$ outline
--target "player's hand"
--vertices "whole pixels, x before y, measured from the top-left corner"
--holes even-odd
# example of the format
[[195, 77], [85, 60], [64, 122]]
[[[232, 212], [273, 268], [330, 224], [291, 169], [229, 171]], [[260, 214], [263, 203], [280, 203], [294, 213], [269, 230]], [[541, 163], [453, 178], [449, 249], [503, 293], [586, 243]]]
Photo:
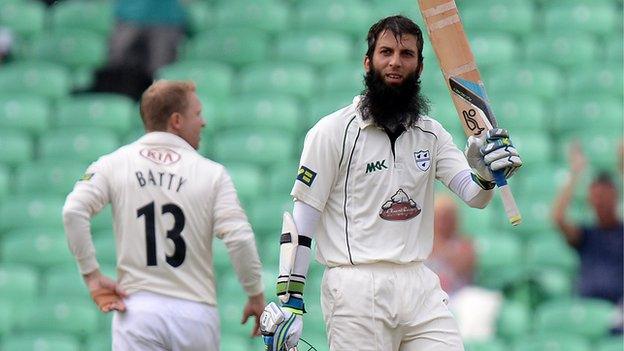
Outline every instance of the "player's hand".
[[115, 310], [123, 313], [126, 309], [123, 299], [127, 297], [127, 293], [121, 289], [115, 281], [101, 274], [99, 270], [83, 275], [84, 280], [88, 288], [90, 295], [101, 311], [105, 313]]
[[265, 301], [263, 293], [249, 297], [248, 301], [244, 308], [241, 323], [245, 324], [249, 318], [249, 317], [254, 316], [255, 318], [255, 322], [254, 327], [252, 331], [252, 336], [260, 336], [260, 319], [263, 312], [264, 308]]
[[469, 137], [465, 153], [469, 164], [481, 179], [491, 183], [495, 180], [492, 172], [502, 170], [506, 178], [511, 177], [517, 170], [522, 165], [522, 161], [516, 149], [513, 145], [506, 130], [497, 128], [488, 131], [483, 139], [472, 136]]
[[570, 144], [569, 150], [569, 154], [570, 170], [574, 176], [580, 175], [585, 169], [587, 165], [587, 161], [582, 151], [581, 144], [577, 141], [575, 141]]
[[[265, 308], [261, 318], [261, 329], [265, 345], [265, 351], [288, 351], [296, 348], [302, 334], [303, 326], [303, 318], [302, 320], [303, 309], [288, 307], [290, 300], [281, 307], [271, 301]], [[291, 300], [296, 298], [290, 297]]]

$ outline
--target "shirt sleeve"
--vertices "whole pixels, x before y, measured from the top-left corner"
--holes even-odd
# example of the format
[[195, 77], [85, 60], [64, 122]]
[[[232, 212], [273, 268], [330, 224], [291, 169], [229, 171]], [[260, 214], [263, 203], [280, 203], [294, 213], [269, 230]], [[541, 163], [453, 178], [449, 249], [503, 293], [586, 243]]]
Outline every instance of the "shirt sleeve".
[[235, 188], [227, 171], [223, 169], [215, 188], [216, 194], [213, 211], [213, 230], [217, 238], [222, 239], [227, 248], [231, 260], [240, 282], [248, 296], [256, 295], [264, 291], [264, 288], [261, 276], [261, 265], [255, 242], [255, 238], [247, 218], [239, 202]]
[[454, 177], [464, 170], [470, 171], [471, 169], [462, 151], [453, 143], [451, 135], [444, 128], [440, 126], [438, 135], [439, 141], [439, 145], [436, 156], [437, 160], [436, 167], [436, 178], [444, 183], [448, 187], [449, 187]]
[[73, 190], [67, 197], [63, 209], [63, 220], [69, 248], [72, 253], [75, 257], [81, 274], [87, 274], [99, 268], [91, 235], [91, 218], [101, 210], [104, 206], [110, 202], [110, 191], [109, 184], [106, 178], [107, 173], [106, 160], [101, 158], [89, 166], [86, 172], [83, 176], [75, 185]]
[[318, 124], [309, 131], [305, 138], [303, 151], [300, 159], [300, 163], [295, 183], [291, 193], [293, 197], [311, 206], [317, 210], [322, 212], [332, 189], [339, 166], [339, 153], [337, 148], [337, 144], [331, 135], [327, 133], [326, 128], [320, 128]]

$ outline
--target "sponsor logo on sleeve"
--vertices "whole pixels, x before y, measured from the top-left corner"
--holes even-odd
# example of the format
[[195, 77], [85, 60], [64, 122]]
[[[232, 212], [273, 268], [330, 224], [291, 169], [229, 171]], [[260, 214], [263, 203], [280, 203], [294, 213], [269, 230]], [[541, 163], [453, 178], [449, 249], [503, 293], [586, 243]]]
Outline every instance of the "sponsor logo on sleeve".
[[312, 185], [317, 175], [317, 173], [302, 165], [298, 170], [298, 174], [296, 179], [300, 181], [309, 187]]
[[430, 154], [429, 150], [421, 150], [417, 152], [414, 152], [414, 156], [415, 162], [418, 168], [419, 169], [424, 172], [428, 170], [430, 168], [431, 160]]
[[404, 190], [399, 189], [393, 196], [382, 205], [379, 215], [382, 219], [390, 221], [400, 221], [412, 219], [420, 214], [421, 210], [416, 202], [415, 202], [406, 194]]
[[81, 177], [80, 177], [79, 181], [87, 181], [91, 180], [94, 175], [94, 173], [86, 173]]
[[164, 165], [170, 165], [175, 163], [179, 161], [181, 157], [178, 153], [168, 148], [157, 147], [155, 148], [147, 148], [140, 150], [140, 155], [149, 160], [157, 164]]

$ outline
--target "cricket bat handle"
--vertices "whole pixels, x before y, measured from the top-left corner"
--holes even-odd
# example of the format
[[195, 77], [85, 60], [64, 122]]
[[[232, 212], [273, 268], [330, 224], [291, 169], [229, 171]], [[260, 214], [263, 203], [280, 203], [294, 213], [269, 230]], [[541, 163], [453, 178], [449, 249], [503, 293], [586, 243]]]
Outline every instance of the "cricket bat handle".
[[514, 199], [513, 195], [502, 170], [497, 171], [493, 172], [495, 182], [498, 188], [499, 188], [505, 211], [510, 222], [514, 226], [519, 225], [522, 221], [522, 217]]

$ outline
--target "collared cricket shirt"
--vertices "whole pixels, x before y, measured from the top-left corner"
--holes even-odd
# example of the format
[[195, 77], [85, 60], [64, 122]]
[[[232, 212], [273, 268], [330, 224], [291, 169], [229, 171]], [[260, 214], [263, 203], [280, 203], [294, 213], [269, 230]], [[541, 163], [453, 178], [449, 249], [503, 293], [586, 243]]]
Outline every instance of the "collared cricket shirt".
[[433, 216], [434, 182], [437, 178], [447, 186], [456, 174], [470, 168], [462, 152], [453, 144], [451, 136], [437, 121], [422, 115], [415, 127], [408, 129], [397, 138], [393, 149], [387, 133], [370, 120], [363, 120], [358, 108], [359, 97], [355, 97], [352, 104], [321, 119], [308, 133], [305, 140], [298, 175], [291, 195], [322, 212], [316, 235], [317, 247], [317, 258], [323, 265], [334, 266], [382, 262], [404, 263], [425, 260], [431, 251], [433, 240]]

